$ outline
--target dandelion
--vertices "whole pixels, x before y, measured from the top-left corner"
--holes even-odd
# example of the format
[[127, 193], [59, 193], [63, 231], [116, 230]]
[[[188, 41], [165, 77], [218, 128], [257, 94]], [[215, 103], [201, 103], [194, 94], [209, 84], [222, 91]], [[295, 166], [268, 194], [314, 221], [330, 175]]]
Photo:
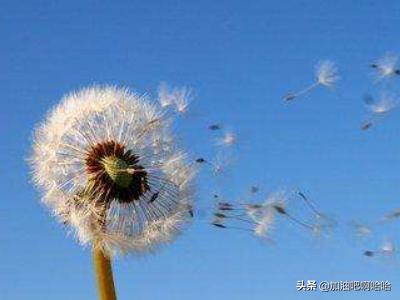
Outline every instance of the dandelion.
[[334, 62], [328, 60], [324, 60], [317, 64], [315, 74], [315, 81], [309, 86], [298, 92], [288, 94], [284, 97], [284, 101], [292, 101], [297, 98], [301, 96], [309, 93], [319, 86], [321, 86], [329, 88], [333, 88], [339, 79], [337, 68]]
[[170, 243], [191, 218], [193, 191], [193, 168], [187, 162], [186, 155], [171, 143], [170, 123], [157, 108], [144, 97], [135, 94], [125, 89], [107, 86], [88, 88], [65, 96], [60, 104], [52, 110], [45, 121], [36, 129], [31, 163], [34, 182], [43, 193], [42, 200], [60, 221], [68, 226], [75, 234], [80, 243], [92, 245], [97, 271], [100, 295], [106, 299], [116, 299], [112, 279], [110, 257], [119, 254], [135, 254], [152, 252], [162, 245]]
[[370, 67], [376, 70], [377, 74], [377, 80], [381, 80], [385, 78], [392, 77], [398, 75], [400, 75], [400, 70], [397, 65], [398, 63], [398, 56], [390, 54], [387, 54], [376, 62], [371, 64]]
[[380, 121], [384, 119], [388, 114], [394, 110], [399, 106], [399, 102], [398, 97], [388, 93], [382, 93], [381, 97], [377, 100], [370, 95], [364, 96], [364, 102], [370, 114], [369, 118], [361, 124], [361, 130], [366, 130], [370, 128], [375, 124]]

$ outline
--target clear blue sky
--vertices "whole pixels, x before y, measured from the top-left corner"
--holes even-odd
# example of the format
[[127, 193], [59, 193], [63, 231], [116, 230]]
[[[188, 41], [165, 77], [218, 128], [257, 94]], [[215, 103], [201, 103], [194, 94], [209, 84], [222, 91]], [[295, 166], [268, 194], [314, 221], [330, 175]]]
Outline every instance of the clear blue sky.
[[[393, 1], [167, 1], [63, 1], [1, 1], [0, 14], [0, 94], [1, 100], [0, 187], [2, 198], [0, 202], [0, 299], [5, 300], [96, 299], [89, 248], [84, 250], [72, 240], [39, 203], [39, 196], [29, 182], [29, 170], [24, 160], [29, 154], [33, 127], [65, 92], [94, 83], [110, 83], [128, 86], [139, 91], [153, 93], [160, 81], [165, 80], [174, 85], [191, 85], [197, 94], [192, 115], [185, 120], [182, 139], [186, 145], [196, 144], [194, 151], [208, 154], [207, 133], [200, 129], [210, 121], [222, 121], [239, 133], [236, 163], [228, 177], [211, 184], [232, 197], [243, 194], [250, 184], [260, 183], [262, 194], [279, 187], [302, 187], [329, 213], [337, 217], [339, 224], [335, 237], [317, 243], [298, 228], [276, 229], [278, 245], [271, 247], [239, 232], [222, 232], [208, 226], [205, 220], [199, 220], [172, 245], [155, 256], [117, 260], [115, 266], [116, 280], [120, 299], [154, 300], [159, 299], [276, 299], [400, 299], [399, 269], [386, 263], [368, 261], [361, 254], [365, 247], [353, 241], [347, 225], [348, 220], [372, 221], [399, 205], [399, 180], [400, 126], [399, 115], [394, 115], [369, 132], [359, 132], [359, 126], [365, 114], [361, 99], [364, 92], [376, 92], [379, 88], [372, 83], [368, 63], [387, 52], [400, 53], [400, 2]], [[393, 286], [391, 293], [309, 294], [296, 292], [296, 281], [301, 279], [330, 280], [390, 280]], [[312, 79], [313, 65], [323, 57], [337, 61], [342, 78], [335, 93], [321, 90], [290, 105], [282, 103], [281, 98], [287, 91], [302, 87]], [[381, 238], [387, 236], [400, 243], [399, 223], [381, 231], [369, 245], [378, 246]], [[198, 200], [203, 206], [209, 203], [209, 182], [203, 178], [200, 182]]]

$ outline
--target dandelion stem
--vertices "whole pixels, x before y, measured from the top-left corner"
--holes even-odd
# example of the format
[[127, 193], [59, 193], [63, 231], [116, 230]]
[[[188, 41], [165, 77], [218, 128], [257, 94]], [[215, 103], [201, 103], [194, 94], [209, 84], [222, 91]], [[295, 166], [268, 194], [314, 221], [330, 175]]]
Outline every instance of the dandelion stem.
[[298, 97], [311, 91], [318, 87], [320, 84], [320, 82], [316, 81], [316, 82], [305, 88], [306, 89], [301, 90], [294, 95], [297, 97]]
[[111, 262], [109, 257], [105, 255], [101, 248], [94, 246], [93, 251], [93, 261], [95, 269], [95, 274], [97, 283], [99, 298], [101, 300], [117, 300], [116, 296], [113, 277], [112, 270]]

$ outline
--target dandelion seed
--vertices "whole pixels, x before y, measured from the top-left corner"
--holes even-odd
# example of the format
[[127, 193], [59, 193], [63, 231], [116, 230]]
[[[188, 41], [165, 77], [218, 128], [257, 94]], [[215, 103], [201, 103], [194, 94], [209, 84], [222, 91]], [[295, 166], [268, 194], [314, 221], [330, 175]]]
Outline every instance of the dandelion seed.
[[220, 124], [213, 124], [209, 126], [208, 125], [208, 129], [212, 131], [217, 131], [222, 129], [222, 125]]
[[370, 121], [365, 121], [363, 124], [362, 122], [361, 129], [362, 130], [364, 131], [367, 130], [373, 126], [373, 123]]
[[257, 210], [263, 208], [264, 205], [262, 204], [245, 204], [243, 205], [247, 208], [245, 209], [252, 210]]
[[400, 209], [397, 209], [385, 215], [384, 218], [385, 221], [389, 221], [400, 218]]
[[364, 255], [370, 257], [378, 255], [391, 256], [393, 256], [396, 252], [395, 246], [394, 246], [393, 242], [389, 241], [390, 240], [385, 240], [381, 246], [380, 245], [379, 249], [374, 251], [368, 250], [364, 252]]
[[188, 204], [188, 212], [190, 217], [193, 218], [194, 216], [194, 210], [192, 205], [190, 204]]
[[212, 225], [213, 225], [220, 228], [228, 228], [224, 225], [219, 223], [212, 223]]
[[259, 187], [255, 186], [251, 186], [250, 191], [251, 194], [255, 194], [258, 193], [259, 189]]
[[393, 255], [395, 252], [395, 248], [393, 242], [388, 240], [385, 240], [381, 247], [380, 246], [380, 251], [385, 255]]
[[227, 163], [223, 158], [217, 158], [217, 160], [210, 164], [212, 165], [214, 174], [221, 174], [225, 170]]
[[[237, 206], [232, 203], [223, 201], [218, 201], [216, 208], [217, 209], [214, 213], [214, 220], [210, 223], [217, 227], [254, 233], [258, 232], [261, 223], [255, 220], [255, 216], [250, 216], [248, 213], [251, 207], [256, 207], [246, 204], [240, 204]], [[258, 205], [258, 207], [262, 208], [262, 205]], [[266, 222], [264, 222], [264, 227], [266, 227]], [[231, 223], [228, 226], [227, 222]], [[261, 214], [259, 217], [261, 218]]]
[[188, 107], [190, 103], [189, 96], [190, 96], [190, 92], [185, 90], [186, 91], [183, 91], [177, 96], [175, 104], [176, 104], [178, 112], [183, 113], [187, 112]]
[[278, 212], [280, 214], [287, 215], [287, 213], [284, 207], [280, 205], [277, 204], [272, 207], [277, 211], [275, 212]]
[[212, 169], [215, 174], [220, 173], [223, 169], [224, 166], [223, 165], [221, 162], [211, 162], [202, 157], [200, 157], [196, 159], [195, 162], [199, 164], [204, 164], [209, 165]]
[[319, 86], [323, 86], [329, 88], [333, 88], [338, 80], [340, 79], [337, 68], [334, 62], [328, 60], [324, 60], [317, 64], [315, 74], [315, 82], [309, 86], [298, 92], [289, 93], [283, 97], [284, 101], [289, 102], [294, 100], [299, 97], [309, 93]]
[[219, 139], [217, 144], [219, 145], [226, 146], [231, 146], [235, 144], [237, 140], [237, 138], [235, 134], [231, 132], [226, 132], [223, 136], [223, 137]]
[[160, 194], [160, 191], [156, 192], [153, 194], [148, 202], [148, 203], [152, 203], [152, 202], [156, 201]]
[[383, 93], [378, 101], [376, 101], [369, 95], [364, 98], [365, 103], [367, 106], [368, 110], [375, 114], [383, 114], [388, 112], [392, 110], [398, 106], [399, 104], [398, 98], [393, 96], [393, 95], [387, 93]]
[[218, 213], [216, 213], [215, 215], [214, 213], [214, 218], [212, 222], [211, 223], [212, 225], [216, 227], [225, 229], [228, 228], [225, 224], [224, 221], [225, 223], [225, 217], [221, 215], [220, 217]]
[[319, 236], [323, 233], [321, 232], [327, 231], [335, 226], [336, 222], [335, 221], [324, 214], [317, 209], [317, 205], [302, 192], [300, 191], [296, 193], [301, 197], [301, 198], [314, 215], [314, 217], [315, 221], [313, 225], [310, 225], [306, 224], [306, 227], [311, 226], [311, 228], [314, 234]]
[[161, 107], [164, 108], [168, 107], [174, 104], [173, 94], [169, 91], [169, 89], [168, 85], [164, 82], [162, 82], [159, 87], [158, 94], [158, 99]]
[[221, 213], [214, 213], [214, 214], [216, 217], [221, 219], [226, 218], [226, 215]]
[[224, 211], [227, 210], [227, 211], [230, 210], [234, 210], [234, 206], [232, 204], [224, 202], [219, 202], [218, 205], [218, 210]]
[[[312, 231], [316, 231], [316, 225], [313, 225], [309, 224], [291, 213], [290, 214], [286, 208], [286, 201], [279, 201], [272, 205], [272, 207], [276, 213], [285, 217], [292, 222], [299, 226], [303, 227]], [[298, 195], [302, 195], [302, 199], [305, 201], [304, 194], [300, 193], [295, 193]], [[311, 202], [307, 199], [307, 206], [309, 206]], [[288, 196], [283, 196], [286, 197], [282, 199], [284, 199]]]
[[390, 54], [387, 54], [376, 62], [371, 64], [370, 67], [376, 70], [377, 72], [377, 80], [381, 80], [385, 78], [392, 77], [398, 75], [400, 75], [400, 70], [397, 65], [398, 61], [398, 56]]
[[218, 156], [212, 161], [210, 161], [202, 157], [198, 157], [195, 161], [196, 163], [201, 164], [208, 165], [210, 168], [211, 166], [212, 171], [215, 175], [219, 175], [219, 174], [223, 173], [229, 163], [229, 161], [227, 157], [223, 156]]
[[272, 228], [273, 223], [275, 220], [275, 212], [272, 208], [272, 207], [266, 208], [263, 213], [263, 216], [259, 219], [257, 224], [254, 229], [254, 232], [256, 236], [261, 237], [265, 237], [269, 235]]
[[284, 96], [283, 100], [287, 102], [294, 100], [294, 99], [302, 94], [303, 93], [298, 92], [300, 93], [294, 94], [290, 93]]
[[337, 68], [333, 61], [321, 61], [323, 62], [319, 63], [316, 69], [316, 73], [317, 83], [326, 87], [330, 88], [334, 87], [336, 83], [340, 78], [339, 79]]
[[[219, 224], [223, 223], [226, 228], [242, 230], [252, 232], [255, 236], [270, 239], [269, 235], [277, 217], [280, 216], [314, 233], [319, 233], [328, 226], [327, 218], [323, 214], [319, 214], [316, 218], [317, 218], [316, 224], [311, 225], [292, 214], [286, 207], [286, 193], [280, 192], [270, 193], [264, 203], [234, 203], [223, 201], [218, 201], [214, 215], [214, 222]], [[309, 199], [307, 203], [312, 203]]]
[[183, 88], [177, 88], [173, 90], [173, 97], [174, 103], [176, 107], [177, 112], [182, 114], [186, 113], [190, 104], [193, 99], [193, 97], [191, 89], [186, 87], [181, 87]]
[[372, 231], [371, 227], [365, 224], [361, 224], [356, 222], [352, 222], [351, 225], [354, 227], [356, 235], [360, 237], [364, 237], [370, 235]]
[[261, 222], [255, 226], [254, 231], [255, 235], [259, 237], [264, 237], [268, 235], [269, 233], [270, 225], [272, 222], [273, 221], [268, 218], [264, 218], [264, 219], [259, 221]]
[[190, 104], [193, 99], [193, 95], [191, 89], [187, 87], [175, 88], [171, 88], [165, 83], [161, 83], [159, 89], [159, 94], [158, 96], [161, 107], [165, 108], [173, 105], [178, 113], [182, 114], [186, 113]]
[[204, 158], [200, 157], [201, 158], [197, 158], [195, 161], [198, 163], [206, 163], [207, 162]]
[[[188, 162], [184, 153], [171, 146], [170, 122], [147, 100], [124, 89], [112, 87], [91, 87], [66, 96], [60, 105], [51, 112], [45, 122], [36, 130], [34, 147], [31, 161], [35, 184], [44, 192], [42, 200], [53, 212], [75, 232], [78, 239], [82, 244], [91, 244], [100, 248], [109, 255], [120, 253], [143, 253], [154, 250], [160, 245], [169, 243], [180, 232], [180, 228], [189, 221], [190, 208], [193, 195], [193, 182], [194, 170]], [[161, 87], [161, 95], [165, 93]], [[154, 144], [155, 136], [158, 142]]]
[[323, 232], [327, 232], [333, 229], [336, 224], [336, 222], [330, 218], [323, 214], [317, 214], [315, 217], [315, 223], [312, 225], [313, 229], [313, 233], [317, 236], [321, 236]]
[[364, 101], [368, 110], [370, 113], [368, 120], [364, 121], [361, 126], [361, 129], [365, 131], [370, 128], [375, 124], [380, 121], [384, 119], [387, 115], [398, 107], [400, 103], [398, 97], [387, 93], [382, 93], [381, 97], [377, 100], [370, 95], [364, 96]]
[[304, 193], [299, 191], [298, 194], [304, 201], [307, 205], [315, 214], [319, 215], [320, 213], [316, 208], [314, 203], [306, 197]]
[[366, 252], [365, 250], [363, 254], [366, 256], [371, 257], [375, 255], [375, 252], [373, 251], [367, 250]]
[[278, 192], [274, 193], [271, 193], [263, 204], [245, 204], [246, 212], [250, 219], [254, 221], [256, 225], [254, 229], [255, 235], [259, 237], [266, 237], [270, 233], [271, 229], [276, 217], [276, 214], [280, 211], [284, 211], [285, 199], [285, 194]]

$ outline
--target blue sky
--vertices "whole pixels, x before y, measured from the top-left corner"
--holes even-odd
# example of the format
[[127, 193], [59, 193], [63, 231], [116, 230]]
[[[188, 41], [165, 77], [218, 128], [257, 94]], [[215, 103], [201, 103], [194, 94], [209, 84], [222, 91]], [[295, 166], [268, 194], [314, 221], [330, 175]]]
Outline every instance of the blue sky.
[[[201, 218], [173, 244], [154, 256], [124, 258], [115, 262], [116, 282], [120, 299], [286, 299], [399, 299], [398, 270], [394, 262], [371, 261], [361, 255], [366, 246], [352, 239], [348, 222], [354, 219], [370, 223], [399, 205], [398, 167], [400, 146], [398, 115], [394, 115], [369, 132], [360, 132], [359, 127], [366, 113], [361, 98], [366, 93], [375, 93], [383, 88], [373, 82], [368, 63], [388, 52], [400, 53], [399, 36], [400, 3], [396, 1], [170, 1], [66, 1], [59, 3], [52, 1], [2, 1], [0, 13], [0, 56], [1, 126], [0, 163], [2, 201], [0, 207], [0, 298], [5, 300], [34, 299], [96, 299], [89, 249], [81, 249], [49, 215], [39, 202], [39, 196], [29, 182], [29, 171], [25, 159], [30, 153], [32, 129], [64, 93], [94, 83], [109, 83], [127, 86], [135, 90], [154, 94], [160, 81], [166, 81], [173, 85], [190, 85], [197, 95], [191, 114], [183, 121], [179, 133], [182, 143], [196, 153], [209, 153], [213, 142], [204, 127], [210, 122], [218, 121], [229, 125], [239, 136], [234, 165], [225, 178], [213, 180], [203, 175], [199, 181], [198, 203], [208, 206], [212, 188], [231, 198], [244, 194], [251, 184], [260, 184], [260, 200], [271, 190], [284, 187], [300, 187], [313, 197], [323, 209], [338, 220], [338, 228], [331, 238], [318, 242], [297, 227], [276, 228], [277, 246], [268, 246], [243, 233], [214, 230]], [[392, 293], [301, 293], [296, 291], [296, 281], [301, 280], [388, 280], [392, 282]], [[287, 106], [280, 100], [287, 91], [303, 87], [312, 80], [314, 64], [325, 58], [334, 60], [339, 67], [342, 79], [333, 93], [322, 89]], [[400, 242], [398, 223], [379, 230], [366, 245], [376, 248], [384, 237]]]

